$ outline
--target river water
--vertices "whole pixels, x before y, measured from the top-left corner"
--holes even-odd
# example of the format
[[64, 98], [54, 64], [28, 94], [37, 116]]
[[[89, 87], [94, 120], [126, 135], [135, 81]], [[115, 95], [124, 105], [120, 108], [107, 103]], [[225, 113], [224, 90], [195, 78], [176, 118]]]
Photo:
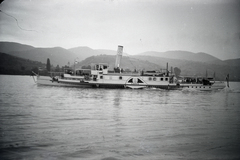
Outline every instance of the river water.
[[240, 82], [231, 82], [230, 87], [219, 91], [164, 90], [148, 89], [143, 90], [121, 89], [72, 88], [62, 87], [37, 86], [31, 77], [27, 76], [16, 76], [0, 75], [0, 159], [19, 160], [64, 159], [111, 160], [128, 160], [149, 159], [154, 160], [162, 159], [166, 160], [181, 159], [240, 159]]

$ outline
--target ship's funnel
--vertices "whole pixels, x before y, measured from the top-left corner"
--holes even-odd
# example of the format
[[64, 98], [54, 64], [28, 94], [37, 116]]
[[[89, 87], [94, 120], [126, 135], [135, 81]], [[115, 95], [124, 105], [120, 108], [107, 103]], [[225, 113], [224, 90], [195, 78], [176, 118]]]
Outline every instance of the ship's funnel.
[[118, 45], [118, 47], [116, 59], [115, 64], [115, 68], [119, 68], [120, 66], [121, 61], [122, 57], [123, 50], [123, 46]]

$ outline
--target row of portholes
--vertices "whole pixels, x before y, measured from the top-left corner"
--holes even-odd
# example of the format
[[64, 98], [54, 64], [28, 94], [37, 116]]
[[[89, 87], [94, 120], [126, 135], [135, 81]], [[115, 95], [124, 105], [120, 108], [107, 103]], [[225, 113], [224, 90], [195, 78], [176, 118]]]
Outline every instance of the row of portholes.
[[[197, 88], [199, 87], [197, 85], [195, 88]], [[194, 88], [193, 85], [191, 88], [193, 88]], [[188, 85], [188, 88], [190, 88], [190, 87]], [[201, 86], [198, 88], [201, 88], [202, 88]], [[204, 88], [206, 87], [202, 87]], [[209, 88], [211, 88], [210, 86]]]
[[[152, 81], [157, 81], [157, 78], [155, 77], [151, 78], [153, 77], [149, 77], [148, 79], [149, 81], [154, 80]], [[161, 78], [158, 80], [163, 81], [164, 79], [164, 78]], [[122, 80], [122, 76], [119, 76], [119, 79]], [[168, 78], [165, 78], [165, 82], [166, 81], [168, 81]], [[100, 76], [100, 79], [103, 79], [103, 76]], [[111, 80], [111, 77], [110, 78]]]
[[[158, 79], [156, 77], [151, 78], [153, 77], [149, 77], [148, 80], [151, 81], [151, 80], [156, 81]], [[163, 81], [164, 79], [164, 78], [161, 78], [158, 80]], [[168, 81], [168, 78], [165, 78], [165, 82], [166, 81]]]
[[[100, 79], [103, 79], [103, 76], [100, 76]], [[119, 79], [122, 80], [122, 76], [120, 76]], [[111, 75], [109, 78], [110, 79], [112, 79]]]

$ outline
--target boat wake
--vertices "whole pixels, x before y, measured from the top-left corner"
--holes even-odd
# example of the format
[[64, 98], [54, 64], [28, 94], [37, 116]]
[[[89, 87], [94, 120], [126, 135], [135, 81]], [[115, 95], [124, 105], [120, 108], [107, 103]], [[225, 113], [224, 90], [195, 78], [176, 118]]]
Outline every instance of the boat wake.
[[151, 88], [148, 87], [146, 88], [142, 88], [145, 90], [152, 90], [161, 91], [165, 91], [167, 90], [159, 88], [153, 87], [149, 87]]

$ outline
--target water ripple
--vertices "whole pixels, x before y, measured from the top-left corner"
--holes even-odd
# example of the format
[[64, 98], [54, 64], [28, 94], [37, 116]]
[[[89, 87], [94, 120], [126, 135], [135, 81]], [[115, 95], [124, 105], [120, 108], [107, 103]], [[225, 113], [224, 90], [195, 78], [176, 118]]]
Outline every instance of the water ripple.
[[100, 159], [104, 160], [137, 159], [222, 159], [220, 158], [229, 159], [240, 158], [239, 149], [240, 122], [239, 93], [240, 83], [230, 83], [231, 88], [213, 92], [208, 92], [180, 90], [173, 90], [173, 91], [153, 89], [136, 90], [126, 89], [107, 89], [77, 88], [38, 86], [33, 83], [31, 77], [25, 76], [6, 76], [0, 75], [0, 159]]

